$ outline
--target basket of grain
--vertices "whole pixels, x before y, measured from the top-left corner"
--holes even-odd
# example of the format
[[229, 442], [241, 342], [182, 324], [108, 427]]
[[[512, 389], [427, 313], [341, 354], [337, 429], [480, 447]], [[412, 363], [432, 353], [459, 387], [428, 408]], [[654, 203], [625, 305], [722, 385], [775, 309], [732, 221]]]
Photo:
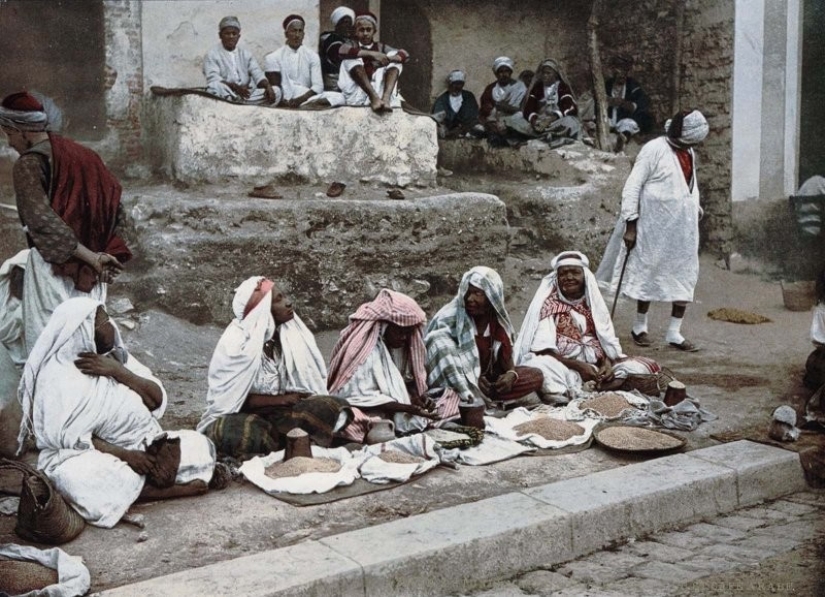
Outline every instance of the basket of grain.
[[815, 286], [815, 281], [804, 281], [789, 283], [782, 281], [780, 284], [782, 291], [784, 307], [791, 311], [809, 311], [814, 305], [816, 301]]
[[594, 432], [595, 441], [601, 446], [609, 450], [636, 455], [660, 455], [676, 451], [684, 447], [686, 443], [685, 439], [672, 433], [640, 427], [618, 424], [600, 426]]

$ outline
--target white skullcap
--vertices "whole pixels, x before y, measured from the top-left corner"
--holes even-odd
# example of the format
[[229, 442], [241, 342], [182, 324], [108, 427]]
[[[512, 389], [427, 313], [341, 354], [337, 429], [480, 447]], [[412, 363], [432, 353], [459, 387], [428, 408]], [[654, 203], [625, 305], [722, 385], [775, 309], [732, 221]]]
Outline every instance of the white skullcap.
[[448, 82], [451, 83], [461, 81], [459, 82], [464, 82], [466, 79], [466, 74], [461, 70], [457, 69], [450, 72], [448, 76]]
[[550, 264], [554, 271], [558, 271], [559, 268], [565, 266], [571, 266], [585, 268], [589, 269], [589, 260], [583, 253], [576, 251], [564, 251], [556, 256], [551, 262]]
[[333, 26], [337, 26], [337, 25], [343, 18], [348, 17], [354, 22], [355, 16], [354, 10], [344, 6], [342, 6], [335, 9], [331, 14], [330, 18]]
[[500, 56], [494, 60], [493, 65], [493, 72], [497, 73], [499, 69], [503, 66], [508, 67], [511, 71], [514, 70], [514, 64], [513, 60], [508, 57], [504, 56]]
[[219, 24], [219, 31], [221, 31], [227, 27], [233, 27], [239, 30], [242, 29], [238, 18], [234, 16], [227, 16], [222, 18]]

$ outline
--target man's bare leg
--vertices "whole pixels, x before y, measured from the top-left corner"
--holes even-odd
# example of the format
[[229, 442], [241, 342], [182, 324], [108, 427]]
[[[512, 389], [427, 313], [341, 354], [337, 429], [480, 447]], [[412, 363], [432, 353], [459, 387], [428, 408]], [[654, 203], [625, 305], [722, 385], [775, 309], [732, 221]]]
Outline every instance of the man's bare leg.
[[208, 492], [208, 484], [201, 480], [195, 480], [185, 484], [176, 484], [168, 488], [162, 489], [153, 486], [147, 483], [138, 497], [138, 501], [146, 501], [161, 500], [202, 495]]
[[370, 107], [375, 112], [380, 112], [384, 110], [384, 102], [377, 94], [373, 88], [370, 79], [367, 75], [363, 65], [355, 65], [349, 72], [350, 75], [356, 83], [367, 95], [370, 101]]
[[385, 106], [384, 111], [392, 111], [391, 98], [393, 92], [394, 92], [399, 76], [399, 70], [396, 68], [388, 67], [385, 71], [383, 93], [382, 100]]

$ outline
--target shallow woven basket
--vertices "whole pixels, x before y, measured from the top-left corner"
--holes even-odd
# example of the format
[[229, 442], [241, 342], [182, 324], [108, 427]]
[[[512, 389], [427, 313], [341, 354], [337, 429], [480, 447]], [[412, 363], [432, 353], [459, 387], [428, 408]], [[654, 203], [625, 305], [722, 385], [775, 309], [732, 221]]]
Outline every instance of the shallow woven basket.
[[783, 301], [785, 308], [791, 311], [809, 311], [814, 305], [816, 301], [815, 281], [803, 281], [790, 283], [780, 282], [783, 297]]
[[39, 543], [58, 545], [70, 541], [79, 535], [85, 527], [85, 521], [63, 498], [54, 488], [48, 478], [41, 472], [21, 462], [4, 459], [0, 463], [0, 468], [15, 469], [22, 473], [23, 478], [15, 533], [25, 539]]

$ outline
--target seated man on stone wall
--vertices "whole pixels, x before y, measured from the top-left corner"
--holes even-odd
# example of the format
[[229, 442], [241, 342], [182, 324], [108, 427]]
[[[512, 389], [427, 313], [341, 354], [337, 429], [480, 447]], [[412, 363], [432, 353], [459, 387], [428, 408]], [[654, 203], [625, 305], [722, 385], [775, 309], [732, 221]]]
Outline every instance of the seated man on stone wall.
[[[350, 405], [372, 417], [387, 417], [394, 421], [396, 430], [403, 433], [425, 429], [437, 415], [431, 411], [435, 405], [428, 397], [425, 365], [426, 357], [423, 339], [423, 331], [427, 316], [413, 299], [403, 294], [383, 288], [374, 300], [361, 305], [350, 318], [350, 324], [342, 331], [331, 355], [328, 385], [330, 393], [345, 399]], [[370, 418], [364, 417], [362, 428], [353, 438], [360, 441], [369, 430]], [[344, 432], [349, 436], [356, 426], [355, 420]]]
[[265, 75], [274, 88], [280, 89], [282, 98], [279, 105], [288, 108], [297, 108], [307, 100], [323, 91], [323, 83], [319, 55], [302, 45], [304, 37], [305, 21], [300, 15], [288, 15], [283, 22], [286, 44], [281, 48], [265, 56]]
[[464, 89], [466, 74], [460, 70], [452, 70], [448, 76], [448, 89], [437, 98], [432, 109], [433, 118], [438, 122], [438, 134], [440, 138], [453, 138], [461, 136], [473, 130], [478, 126], [478, 103], [473, 93]]
[[341, 61], [338, 84], [347, 106], [369, 106], [375, 112], [385, 112], [401, 106], [402, 99], [397, 90], [397, 83], [404, 64], [408, 61], [409, 55], [404, 49], [396, 49], [373, 39], [377, 32], [377, 19], [374, 14], [368, 12], [357, 15], [354, 22], [355, 32], [355, 40], [342, 45], [339, 50]]
[[276, 105], [280, 100], [280, 96], [267, 79], [253, 55], [245, 48], [238, 45], [241, 29], [239, 20], [233, 16], [226, 16], [219, 22], [219, 35], [221, 42], [212, 48], [204, 58], [203, 70], [209, 93], [227, 101], [248, 104]]
[[349, 423], [353, 414], [346, 401], [327, 395], [326, 367], [312, 333], [294, 312], [291, 300], [271, 281], [259, 275], [245, 280], [235, 291], [232, 307], [234, 318], [220, 338], [209, 367], [207, 409], [196, 428], [215, 442], [219, 455], [242, 459], [279, 450], [284, 447], [286, 433], [295, 428], [302, 428], [316, 444], [329, 448], [335, 434]]
[[157, 499], [202, 494], [210, 487], [224, 487], [230, 480], [226, 466], [216, 464], [215, 448], [210, 440], [193, 430], [164, 431], [158, 421], [166, 409], [167, 395], [160, 381], [125, 348], [116, 325], [109, 318], [101, 302], [90, 298], [78, 297], [68, 299], [55, 309], [47, 325], [38, 338], [25, 365], [19, 389], [23, 418], [18, 439], [21, 453], [32, 435], [39, 452], [37, 467], [45, 473], [57, 489], [90, 524], [111, 529], [138, 498]]
[[341, 60], [339, 53], [341, 46], [352, 38], [355, 15], [354, 11], [348, 7], [340, 6], [333, 11], [330, 17], [334, 30], [321, 33], [319, 43], [319, 54], [325, 91], [339, 91], [338, 82]]
[[520, 112], [527, 90], [525, 84], [519, 80], [513, 78], [514, 62], [508, 57], [502, 56], [495, 59], [492, 68], [497, 80], [485, 88], [480, 99], [479, 120], [487, 132], [490, 142], [495, 145], [506, 144], [504, 140], [511, 128], [511, 123], [516, 119], [520, 119]]

